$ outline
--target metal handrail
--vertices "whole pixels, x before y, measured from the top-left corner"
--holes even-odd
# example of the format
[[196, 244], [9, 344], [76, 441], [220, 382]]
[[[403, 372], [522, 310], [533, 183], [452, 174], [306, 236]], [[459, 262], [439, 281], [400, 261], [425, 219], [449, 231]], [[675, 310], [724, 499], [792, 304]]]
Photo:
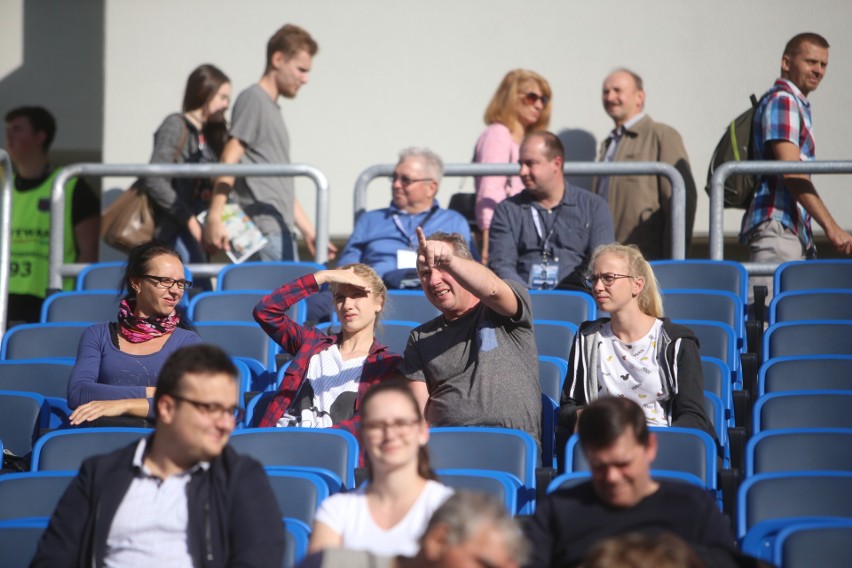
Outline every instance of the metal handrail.
[[[565, 162], [563, 170], [566, 175], [661, 175], [667, 177], [672, 185], [672, 212], [670, 216], [672, 259], [684, 259], [686, 250], [686, 193], [684, 181], [680, 173], [671, 165], [659, 162]], [[444, 177], [450, 177], [496, 175], [500, 176], [518, 175], [520, 167], [518, 164], [467, 163], [463, 164], [446, 164], [444, 168]], [[373, 179], [392, 175], [395, 168], [395, 164], [382, 164], [369, 167], [358, 176], [354, 190], [354, 215], [355, 221], [366, 209], [366, 194], [367, 186]]]
[[6, 330], [8, 315], [8, 302], [11, 250], [11, 217], [13, 182], [13, 171], [10, 155], [4, 150], [0, 149], [0, 162], [2, 162], [3, 172], [2, 195], [0, 195], [0, 338], [1, 340]]
[[[326, 263], [329, 238], [329, 187], [325, 175], [317, 169], [308, 165], [284, 164], [122, 164], [97, 164], [91, 163], [71, 165], [61, 169], [54, 181], [51, 197], [51, 227], [48, 288], [56, 290], [61, 288], [63, 276], [72, 276], [78, 273], [82, 265], [76, 264], [63, 265], [64, 209], [65, 204], [64, 193], [65, 184], [71, 177], [88, 176], [201, 177], [235, 176], [242, 177], [302, 176], [311, 178], [317, 189], [316, 208], [316, 263]], [[202, 276], [208, 276], [216, 273], [207, 271], [224, 265], [193, 264], [190, 269]]]
[[[782, 161], [756, 161], [726, 162], [716, 169], [711, 179], [710, 186], [710, 237], [710, 258], [714, 260], [724, 260], [724, 185], [727, 178], [733, 175], [784, 174], [790, 173], [809, 174], [813, 173], [824, 174], [852, 173], [852, 161], [806, 161], [802, 162]], [[743, 263], [750, 274], [763, 275], [772, 274], [779, 264]]]

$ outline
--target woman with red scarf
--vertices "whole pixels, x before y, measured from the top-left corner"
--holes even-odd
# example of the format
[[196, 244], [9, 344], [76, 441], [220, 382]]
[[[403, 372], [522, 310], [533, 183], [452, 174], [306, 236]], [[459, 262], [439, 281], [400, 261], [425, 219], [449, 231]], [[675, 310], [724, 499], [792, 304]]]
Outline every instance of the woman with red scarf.
[[[187, 289], [193, 284], [185, 278], [184, 266], [175, 250], [154, 243], [138, 246], [130, 253], [121, 288], [126, 294], [120, 305], [116, 322], [106, 322], [93, 325], [82, 334], [74, 367], [69, 380], [68, 403], [71, 409], [70, 424], [77, 425], [93, 422], [97, 425], [142, 425], [153, 418], [152, 400], [160, 370], [168, 356], [182, 347], [202, 342], [200, 337], [191, 330], [178, 305]], [[111, 417], [137, 417], [134, 421], [114, 421]]]

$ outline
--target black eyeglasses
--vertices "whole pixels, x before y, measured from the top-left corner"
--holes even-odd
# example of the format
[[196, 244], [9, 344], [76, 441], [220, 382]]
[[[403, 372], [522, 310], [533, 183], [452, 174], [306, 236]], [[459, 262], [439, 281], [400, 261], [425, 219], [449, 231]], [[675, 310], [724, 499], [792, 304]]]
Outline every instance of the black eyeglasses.
[[144, 277], [156, 282], [156, 285], [161, 288], [168, 289], [172, 288], [175, 284], [180, 290], [192, 288], [193, 282], [189, 280], [181, 279], [177, 280], [169, 277], [162, 277], [150, 275], [144, 275]]
[[533, 105], [540, 100], [541, 100], [543, 106], [547, 106], [550, 99], [547, 95], [540, 95], [534, 92], [530, 92], [521, 94], [521, 95], [526, 103], [530, 105]]
[[614, 283], [616, 279], [623, 278], [635, 278], [631, 275], [625, 275], [613, 273], [604, 273], [600, 274], [591, 274], [586, 277], [585, 283], [588, 288], [593, 288], [595, 284], [599, 279], [603, 281], [604, 286], [609, 287]]
[[414, 179], [407, 177], [409, 176], [393, 174], [391, 178], [392, 184], [399, 181], [400, 185], [403, 189], [407, 189], [411, 184], [420, 182], [429, 181], [433, 181], [433, 178], [424, 178]]
[[219, 419], [226, 416], [234, 418], [235, 422], [239, 422], [244, 416], [244, 409], [238, 406], [225, 407], [217, 403], [208, 403], [194, 400], [179, 395], [171, 394], [171, 397], [179, 401], [189, 403], [197, 409], [203, 414], [215, 420]]

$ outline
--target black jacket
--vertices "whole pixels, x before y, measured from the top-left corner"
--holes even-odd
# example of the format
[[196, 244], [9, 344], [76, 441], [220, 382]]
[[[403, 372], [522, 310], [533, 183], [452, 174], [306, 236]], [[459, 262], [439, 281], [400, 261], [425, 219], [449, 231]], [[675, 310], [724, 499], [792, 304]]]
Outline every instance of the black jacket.
[[[244, 566], [277, 568], [281, 566], [284, 550], [284, 532], [281, 513], [262, 466], [252, 458], [240, 455], [227, 446], [221, 456], [212, 460], [208, 469], [195, 471], [187, 487], [188, 501], [188, 546], [195, 566], [206, 568]], [[137, 442], [118, 451], [85, 460], [78, 474], [60, 500], [39, 545], [30, 567], [61, 567], [98, 568], [103, 566], [107, 538], [113, 518], [135, 475], [132, 462]]]

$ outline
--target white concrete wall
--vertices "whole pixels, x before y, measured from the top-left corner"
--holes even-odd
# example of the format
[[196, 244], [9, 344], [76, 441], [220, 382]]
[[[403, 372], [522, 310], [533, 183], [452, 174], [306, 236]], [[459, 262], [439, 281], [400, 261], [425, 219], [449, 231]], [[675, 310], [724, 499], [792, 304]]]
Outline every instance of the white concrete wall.
[[[427, 145], [453, 163], [469, 161], [475, 140], [484, 126], [481, 113], [505, 71], [517, 67], [528, 67], [548, 77], [555, 93], [551, 129], [588, 131], [595, 141], [569, 159], [589, 159], [612, 125], [599, 104], [601, 79], [615, 66], [629, 66], [645, 78], [648, 112], [657, 120], [671, 124], [683, 134], [699, 187], [703, 187], [708, 159], [726, 122], [747, 107], [749, 93], [762, 93], [777, 76], [783, 44], [798, 31], [817, 31], [833, 43], [827, 77], [812, 97], [819, 159], [852, 159], [844, 135], [850, 126], [846, 104], [852, 83], [852, 46], [847, 29], [852, 16], [852, 4], [846, 0], [817, 0], [806, 3], [783, 0], [734, 1], [630, 0], [569, 1], [437, 0], [294, 1], [276, 0], [106, 0], [103, 29], [89, 29], [91, 34], [105, 33], [103, 61], [90, 60], [92, 68], [103, 65], [103, 161], [108, 162], [147, 162], [154, 131], [166, 114], [179, 109], [186, 75], [201, 62], [213, 62], [230, 75], [236, 92], [256, 81], [263, 70], [266, 41], [279, 26], [289, 21], [306, 27], [321, 44], [310, 81], [295, 100], [280, 103], [291, 134], [293, 161], [317, 166], [328, 176], [332, 190], [331, 234], [346, 235], [352, 228], [352, 187], [358, 173], [371, 164], [393, 162], [399, 149], [411, 145]], [[843, 196], [849, 178], [820, 176], [816, 184], [844, 227], [852, 228], [852, 205]], [[80, 86], [62, 77], [63, 45], [47, 47], [59, 76], [55, 86], [63, 93]], [[384, 207], [390, 197], [386, 181], [372, 183], [368, 208]], [[708, 231], [708, 198], [700, 190], [697, 232]], [[298, 183], [300, 198], [313, 215], [313, 193], [310, 182]], [[447, 178], [439, 195], [444, 205], [462, 181]], [[10, 58], [21, 57], [4, 48], [0, 53], [0, 70], [8, 72]], [[736, 233], [741, 215], [733, 211], [726, 219], [726, 231]], [[19, 5], [21, 0], [0, 0], [0, 13]], [[2, 24], [3, 46], [14, 27]], [[69, 3], [57, 2], [56, 9], [70, 11]]]

